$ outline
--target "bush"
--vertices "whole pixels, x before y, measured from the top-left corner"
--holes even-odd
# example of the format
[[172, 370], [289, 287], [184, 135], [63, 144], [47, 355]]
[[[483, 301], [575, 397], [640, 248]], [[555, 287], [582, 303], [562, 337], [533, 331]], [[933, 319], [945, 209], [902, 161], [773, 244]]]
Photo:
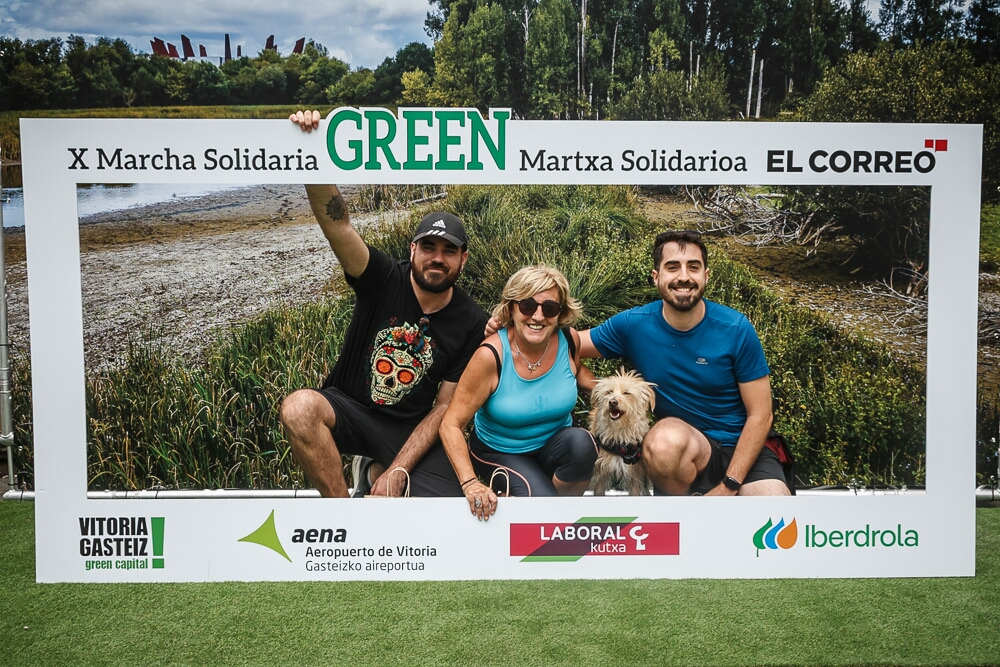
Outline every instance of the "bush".
[[726, 79], [721, 67], [710, 65], [705, 67], [689, 88], [684, 72], [660, 70], [638, 79], [631, 85], [628, 92], [612, 110], [612, 118], [623, 120], [693, 120], [697, 121], [722, 120], [729, 116], [730, 107], [726, 92]]

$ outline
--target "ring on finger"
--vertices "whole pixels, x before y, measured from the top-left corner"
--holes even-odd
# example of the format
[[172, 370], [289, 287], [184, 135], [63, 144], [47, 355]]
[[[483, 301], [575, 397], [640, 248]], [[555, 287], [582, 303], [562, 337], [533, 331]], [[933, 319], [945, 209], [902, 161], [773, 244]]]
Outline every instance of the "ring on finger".
[[474, 502], [474, 506], [477, 508], [481, 508], [483, 504], [481, 499], [477, 497]]

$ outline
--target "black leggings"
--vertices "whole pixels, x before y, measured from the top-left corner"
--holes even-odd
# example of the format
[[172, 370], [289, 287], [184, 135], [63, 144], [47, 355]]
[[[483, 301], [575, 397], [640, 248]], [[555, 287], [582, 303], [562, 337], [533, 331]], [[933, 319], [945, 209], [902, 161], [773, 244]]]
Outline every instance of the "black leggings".
[[[510, 496], [557, 496], [558, 492], [552, 481], [553, 475], [562, 482], [577, 482], [590, 480], [598, 454], [598, 448], [591, 434], [585, 429], [569, 426], [559, 430], [539, 449], [523, 454], [514, 454], [499, 452], [482, 443], [473, 431], [469, 439], [469, 448], [475, 470], [480, 477], [488, 481], [497, 468], [505, 469], [510, 477]], [[507, 490], [507, 480], [501, 472], [493, 478], [493, 490], [499, 493]]]

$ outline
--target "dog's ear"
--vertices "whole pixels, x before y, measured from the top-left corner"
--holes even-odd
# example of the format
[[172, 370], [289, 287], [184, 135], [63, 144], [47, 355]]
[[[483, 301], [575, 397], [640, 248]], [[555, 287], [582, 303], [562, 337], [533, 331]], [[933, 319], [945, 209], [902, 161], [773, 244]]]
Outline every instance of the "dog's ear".
[[654, 389], [656, 385], [653, 383], [647, 383], [647, 388], [649, 400], [649, 409], [651, 412], [655, 412], [655, 406], [656, 398], [655, 389]]

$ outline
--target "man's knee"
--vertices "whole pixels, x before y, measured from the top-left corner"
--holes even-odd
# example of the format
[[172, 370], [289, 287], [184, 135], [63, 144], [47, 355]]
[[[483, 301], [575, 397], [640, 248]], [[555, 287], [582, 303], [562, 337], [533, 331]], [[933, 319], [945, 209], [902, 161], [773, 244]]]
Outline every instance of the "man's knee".
[[647, 434], [643, 442], [643, 457], [650, 464], [672, 465], [687, 459], [693, 460], [697, 459], [700, 452], [699, 444], [693, 433], [693, 428], [681, 420], [667, 417], [661, 420], [655, 424]]
[[789, 496], [790, 492], [787, 485], [783, 480], [769, 479], [765, 479], [746, 483], [739, 489], [738, 495], [743, 496]]
[[326, 398], [316, 391], [305, 389], [300, 389], [287, 396], [282, 403], [280, 409], [280, 420], [287, 433], [295, 434], [307, 432], [315, 428], [318, 423], [324, 424], [328, 428], [332, 429], [335, 424], [335, 413]]

